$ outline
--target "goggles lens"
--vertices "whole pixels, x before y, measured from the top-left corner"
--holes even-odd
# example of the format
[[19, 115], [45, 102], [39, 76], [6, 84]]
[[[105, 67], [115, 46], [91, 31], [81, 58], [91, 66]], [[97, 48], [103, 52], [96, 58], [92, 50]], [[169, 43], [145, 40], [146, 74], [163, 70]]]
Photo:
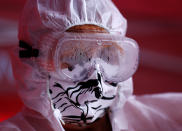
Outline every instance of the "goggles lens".
[[96, 65], [99, 65], [100, 71], [105, 79], [105, 80], [113, 82], [120, 82], [125, 80], [132, 76], [136, 70], [138, 63], [138, 47], [136, 43], [132, 40], [130, 39], [124, 39], [119, 41], [115, 41], [107, 40], [101, 41], [90, 39], [76, 39], [72, 40], [68, 39], [60, 42], [57, 47], [55, 58], [55, 62], [56, 68], [60, 75], [63, 75], [73, 80], [82, 80], [88, 78], [96, 70]]

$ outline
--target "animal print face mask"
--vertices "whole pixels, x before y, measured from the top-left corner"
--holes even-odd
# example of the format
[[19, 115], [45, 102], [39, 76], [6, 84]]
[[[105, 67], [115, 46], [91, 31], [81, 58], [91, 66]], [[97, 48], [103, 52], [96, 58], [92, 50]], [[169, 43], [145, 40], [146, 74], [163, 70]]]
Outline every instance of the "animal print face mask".
[[117, 89], [117, 84], [109, 84], [103, 81], [102, 74], [96, 71], [95, 71], [92, 76], [88, 79], [80, 82], [70, 83], [62, 80], [62, 82], [53, 72], [50, 76], [49, 81], [49, 92], [51, 99], [52, 104], [54, 109], [58, 109], [60, 112], [62, 116], [62, 120], [66, 123], [76, 124], [82, 126], [82, 125], [86, 125], [93, 122], [99, 118], [103, 116], [106, 111], [113, 102], [116, 95]]
[[40, 52], [40, 61], [39, 65], [43, 65], [49, 76], [48, 84], [49, 94], [52, 106], [55, 110], [60, 112], [61, 117], [57, 117], [64, 121], [64, 123], [70, 123], [74, 124], [83, 125], [89, 124], [93, 122], [99, 118], [103, 116], [106, 111], [113, 103], [115, 97], [117, 93], [117, 84], [126, 80], [132, 76], [135, 71], [138, 64], [138, 48], [137, 43], [130, 39], [121, 36], [102, 34], [103, 35], [94, 34], [90, 35], [86, 34], [77, 34], [63, 33], [55, 48], [52, 43], [46, 42], [42, 45]]

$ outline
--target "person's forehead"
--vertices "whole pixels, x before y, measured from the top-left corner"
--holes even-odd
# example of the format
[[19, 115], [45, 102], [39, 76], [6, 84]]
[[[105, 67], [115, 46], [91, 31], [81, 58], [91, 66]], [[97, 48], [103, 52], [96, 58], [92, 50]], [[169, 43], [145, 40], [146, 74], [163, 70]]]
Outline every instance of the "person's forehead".
[[66, 30], [66, 32], [70, 32], [83, 33], [109, 33], [107, 30], [102, 27], [96, 25], [90, 24], [86, 24], [82, 25], [77, 25], [70, 28]]

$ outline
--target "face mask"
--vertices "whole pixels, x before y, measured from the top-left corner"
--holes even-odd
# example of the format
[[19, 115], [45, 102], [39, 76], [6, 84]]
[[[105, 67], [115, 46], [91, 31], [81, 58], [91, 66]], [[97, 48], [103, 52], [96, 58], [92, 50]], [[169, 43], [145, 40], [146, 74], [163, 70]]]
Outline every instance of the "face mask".
[[117, 88], [114, 86], [104, 83], [103, 80], [102, 76], [99, 72], [95, 71], [92, 77], [86, 80], [80, 82], [72, 83], [61, 81], [53, 74], [51, 76], [49, 80], [49, 91], [54, 109], [59, 109], [61, 114], [62, 114], [62, 118], [65, 123], [75, 123], [80, 125], [92, 123], [93, 122], [100, 117], [102, 117], [108, 108], [112, 103], [115, 97], [117, 92]]
[[65, 33], [61, 35], [61, 39], [58, 38], [58, 43], [54, 44], [49, 41], [45, 41], [45, 43], [41, 45], [39, 54], [38, 58], [32, 60], [40, 70], [49, 76], [47, 80], [47, 87], [50, 98], [52, 104], [53, 110], [59, 110], [62, 117], [62, 120], [66, 123], [75, 123], [81, 125], [89, 124], [102, 117], [112, 104], [117, 93], [117, 83], [121, 82], [126, 80], [133, 75], [137, 67], [138, 63], [138, 46], [133, 40], [119, 36], [107, 34], [102, 35], [98, 34], [79, 34]]

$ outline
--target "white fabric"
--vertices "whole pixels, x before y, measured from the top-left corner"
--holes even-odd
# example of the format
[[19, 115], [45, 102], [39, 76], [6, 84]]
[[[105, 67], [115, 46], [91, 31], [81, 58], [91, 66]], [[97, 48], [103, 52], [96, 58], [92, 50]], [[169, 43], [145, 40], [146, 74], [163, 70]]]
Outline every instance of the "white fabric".
[[163, 94], [150, 95], [138, 96], [131, 96], [127, 101], [124, 107], [125, 116], [128, 122], [128, 130], [131, 131], [177, 131], [181, 131], [182, 129], [182, 93], [167, 93]]
[[[35, 46], [38, 46], [41, 41], [42, 37], [48, 36], [50, 32], [64, 32], [69, 28], [75, 25], [90, 24], [94, 24], [102, 27], [113, 33], [119, 33], [124, 36], [126, 31], [126, 21], [111, 1], [112, 0], [29, 0], [26, 4], [20, 21], [19, 30], [19, 39]], [[159, 97], [154, 95], [155, 96], [131, 97], [133, 88], [132, 85], [132, 79], [129, 80], [119, 84], [119, 91], [116, 99], [111, 108], [110, 117], [113, 131], [119, 131], [128, 129], [131, 131], [135, 130], [139, 131], [162, 130], [168, 131], [181, 129], [182, 121], [180, 117], [182, 114], [181, 103], [182, 105], [181, 94], [164, 94]], [[64, 131], [63, 127], [56, 117], [59, 113], [56, 109], [54, 113], [51, 107], [51, 100], [50, 100], [46, 89], [47, 85], [46, 80], [42, 74], [36, 69], [29, 65], [21, 63], [20, 60], [13, 56], [12, 59], [17, 59], [15, 65], [21, 67], [18, 69], [14, 69], [14, 74], [20, 86], [19, 90], [19, 94], [26, 107], [41, 114], [35, 114], [25, 110], [14, 117], [0, 124], [0, 131], [39, 131], [43, 130], [50, 131]], [[128, 120], [128, 126], [126, 125]], [[123, 104], [127, 101], [125, 105]]]
[[[177, 131], [181, 131], [182, 127], [182, 117], [181, 119], [182, 113], [182, 93], [166, 93], [164, 94], [151, 95], [139, 96], [132, 96], [128, 98], [124, 106], [123, 110], [119, 111], [121, 112], [123, 117], [119, 117], [121, 120], [124, 117], [125, 122], [128, 122], [128, 131]], [[40, 119], [42, 118], [38, 115], [33, 115], [30, 113], [19, 113], [14, 117], [10, 119], [1, 123], [0, 124], [0, 130], [3, 131], [43, 131], [41, 130], [48, 131], [62, 131], [51, 127], [56, 127], [55, 123], [52, 125], [48, 123], [45, 119]], [[116, 125], [123, 125], [123, 123], [118, 119], [114, 120], [113, 118], [112, 122], [114, 127], [116, 123]], [[122, 128], [118, 129], [117, 126], [116, 127], [114, 131], [126, 131], [126, 129]], [[26, 114], [35, 119], [27, 119], [27, 116], [24, 115]], [[117, 115], [121, 116], [121, 113]], [[116, 114], [118, 113], [117, 111]]]
[[24, 40], [29, 43], [32, 44], [37, 44], [43, 35], [44, 37], [45, 33], [46, 35], [52, 31], [60, 32], [64, 32], [69, 28], [75, 25], [92, 24], [100, 26], [106, 29], [110, 32], [114, 33], [118, 33], [124, 36], [126, 32], [127, 24], [126, 19], [121, 15], [119, 11], [110, 0], [30, 0], [26, 3], [21, 19], [20, 18], [19, 31], [19, 39]]
[[[92, 24], [97, 25], [106, 29], [111, 33], [118, 33], [124, 37], [126, 30], [126, 21], [111, 1], [112, 0], [29, 0], [25, 5], [19, 25], [19, 40], [22, 40], [36, 47], [39, 47], [39, 43], [41, 43], [43, 38], [47, 37], [47, 39], [54, 38], [54, 36], [50, 37], [57, 32], [58, 33], [63, 33], [69, 28], [75, 25]], [[17, 59], [16, 63], [12, 63], [17, 66], [19, 64], [21, 68], [23, 64], [23, 68], [17, 69], [14, 70], [14, 74], [20, 85], [19, 94], [26, 107], [40, 113], [44, 117], [46, 118], [51, 125], [52, 129], [61, 131], [62, 126], [59, 120], [57, 121], [60, 117], [60, 116], [57, 110], [53, 111], [51, 107], [51, 101], [48, 95], [47, 90], [47, 81], [41, 73], [36, 67], [32, 67], [30, 62], [30, 65], [22, 63]], [[20, 116], [24, 116], [20, 112]], [[55, 126], [59, 124], [61, 126]], [[130, 88], [132, 89], [132, 85]]]

